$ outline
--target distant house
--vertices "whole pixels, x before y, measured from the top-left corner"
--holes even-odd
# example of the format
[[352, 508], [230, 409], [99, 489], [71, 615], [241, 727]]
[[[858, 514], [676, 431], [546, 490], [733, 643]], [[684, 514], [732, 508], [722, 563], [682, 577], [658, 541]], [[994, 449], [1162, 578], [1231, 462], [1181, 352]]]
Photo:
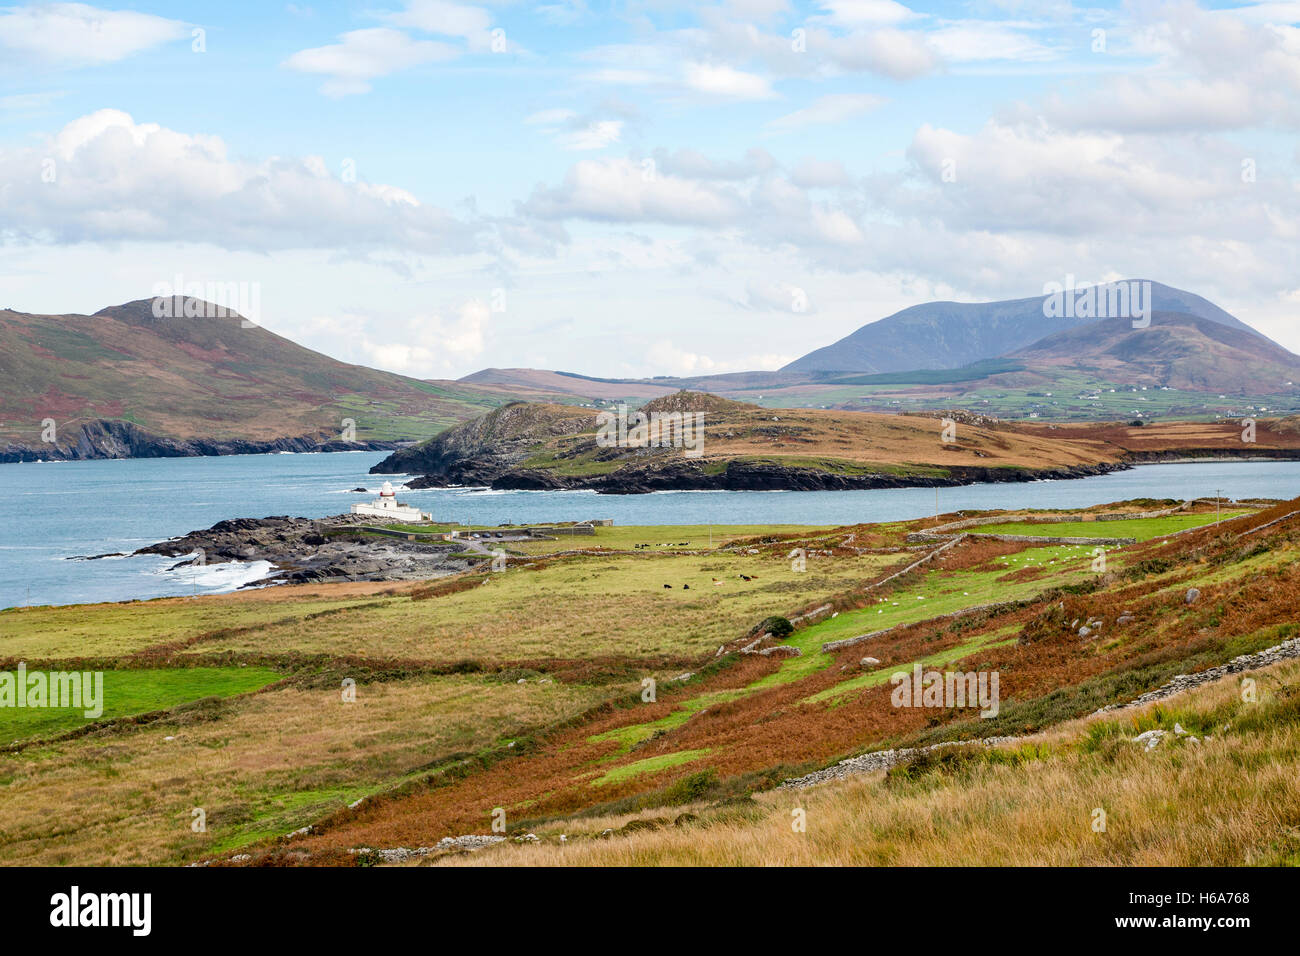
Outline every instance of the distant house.
[[382, 486], [379, 497], [370, 502], [354, 503], [351, 507], [351, 513], [375, 517], [413, 521], [432, 521], [432, 516], [412, 506], [398, 503], [391, 482], [385, 481]]

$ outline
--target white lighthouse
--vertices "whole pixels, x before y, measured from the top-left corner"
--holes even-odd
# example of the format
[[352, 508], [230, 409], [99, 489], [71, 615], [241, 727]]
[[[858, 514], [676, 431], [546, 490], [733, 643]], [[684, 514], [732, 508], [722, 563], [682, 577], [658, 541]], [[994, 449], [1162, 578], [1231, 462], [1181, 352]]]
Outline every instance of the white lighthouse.
[[398, 503], [391, 481], [384, 481], [378, 498], [370, 502], [354, 503], [351, 507], [352, 513], [375, 517], [413, 521], [432, 521], [432, 516], [412, 506]]

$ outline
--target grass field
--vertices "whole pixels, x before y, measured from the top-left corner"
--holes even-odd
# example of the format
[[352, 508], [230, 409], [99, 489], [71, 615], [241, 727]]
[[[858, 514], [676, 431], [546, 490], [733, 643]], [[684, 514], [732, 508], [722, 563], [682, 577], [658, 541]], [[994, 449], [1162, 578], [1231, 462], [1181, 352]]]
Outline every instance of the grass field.
[[363, 653], [376, 657], [428, 660], [518, 661], [548, 658], [641, 657], [700, 654], [715, 649], [752, 623], [756, 615], [790, 613], [791, 606], [835, 593], [891, 562], [888, 556], [866, 555], [834, 560], [809, 560], [807, 573], [795, 573], [785, 557], [730, 554], [686, 555], [668, 553], [643, 556], [622, 555], [578, 557], [534, 568], [518, 567], [477, 578], [473, 588], [419, 602], [403, 596], [376, 600], [366, 607], [333, 614], [324, 628], [318, 620], [296, 617], [237, 634], [218, 635], [193, 646], [190, 653]]
[[594, 535], [559, 536], [554, 540], [530, 542], [508, 542], [507, 550], [530, 554], [541, 554], [574, 549], [605, 549], [613, 551], [635, 551], [639, 545], [658, 551], [718, 549], [740, 540], [766, 535], [808, 534], [818, 530], [815, 526], [797, 525], [754, 525], [683, 526], [596, 526]]
[[[159, 669], [129, 671], [111, 670], [102, 672], [102, 714], [96, 718], [104, 720], [165, 709], [203, 698], [223, 698], [258, 689], [274, 682], [280, 676], [269, 668], [234, 666], [167, 670]], [[44, 737], [85, 726], [88, 721], [85, 708], [45, 706], [38, 708], [6, 709], [0, 722], [0, 745], [32, 737]]]
[[[980, 533], [1031, 535], [1061, 537], [1132, 537], [1142, 541], [1212, 523], [1217, 519], [1212, 511], [1207, 513], [1174, 515], [1156, 518], [1112, 520], [1108, 521], [1047, 523], [1035, 522], [1012, 522], [977, 526], [970, 530]], [[1238, 510], [1224, 510], [1220, 516], [1223, 520], [1245, 513]]]
[[[997, 748], [963, 748], [916, 760], [889, 773], [876, 772], [804, 790], [765, 793], [728, 805], [688, 804], [673, 809], [599, 815], [537, 828], [540, 844], [505, 844], [475, 856], [445, 860], [448, 865], [693, 866], [923, 865], [928, 866], [1167, 866], [1300, 865], [1300, 790], [1292, 784], [1300, 770], [1300, 666], [1293, 662], [1260, 673], [1264, 689], [1258, 704], [1243, 704], [1235, 677], [1137, 713], [1068, 724], [1034, 738]], [[1165, 729], [1171, 738], [1149, 753], [1128, 738], [1151, 728]], [[617, 830], [640, 820], [637, 831], [599, 839], [604, 830]], [[803, 810], [804, 832], [791, 827], [795, 809]], [[1175, 724], [1199, 738], [1196, 744], [1174, 734]], [[674, 815], [694, 817], [684, 826], [672, 826]]]
[[[9, 863], [171, 864], [283, 834], [440, 763], [466, 758], [543, 725], [568, 718], [605, 698], [614, 688], [452, 676], [357, 684], [355, 703], [343, 703], [340, 689], [283, 688], [230, 701], [209, 700], [150, 724], [28, 749], [0, 763], [0, 858]], [[194, 808], [205, 810], [206, 832], [191, 830]]]
[[[106, 671], [106, 718], [85, 734], [55, 739], [87, 721], [69, 713], [2, 712], [4, 740], [25, 743], [0, 757], [0, 862], [175, 864], [247, 852], [266, 862], [356, 864], [351, 847], [430, 846], [443, 836], [487, 832], [493, 808], [504, 808], [511, 833], [538, 832], [544, 844], [522, 854], [512, 843], [474, 858], [528, 863], [596, 860], [914, 862], [952, 840], [949, 859], [986, 837], [996, 860], [1066, 862], [1176, 861], [1204, 849], [1210, 827], [1179, 845], [1156, 841], [1154, 794], [1163, 786], [1200, 800], [1208, 786], [1197, 774], [1227, 772], [1212, 739], [1188, 781], [1167, 777], [1178, 766], [1130, 760], [1117, 732], [1083, 730], [1071, 722], [1171, 679], [1296, 636], [1300, 588], [1300, 524], [1288, 503], [1211, 528], [1194, 528], [1214, 515], [1179, 515], [1188, 533], [1166, 541], [1168, 522], [1131, 529], [1139, 544], [1109, 549], [1099, 571], [1091, 545], [1051, 546], [971, 539], [888, 585], [873, 584], [919, 558], [925, 550], [861, 552], [854, 548], [895, 548], [925, 521], [830, 529], [754, 525], [710, 530], [706, 527], [602, 529], [609, 553], [525, 554], [500, 573], [479, 570], [431, 582], [285, 587], [212, 598], [16, 611], [0, 615], [0, 660], [43, 668]], [[1035, 757], [1008, 756], [839, 784], [808, 793], [809, 833], [763, 845], [760, 828], [788, 817], [792, 796], [774, 785], [857, 752], [990, 736], [1031, 735]], [[916, 664], [930, 668], [1000, 672], [1001, 712], [987, 721], [959, 708], [925, 712], [891, 705], [889, 677]], [[1214, 859], [1286, 860], [1290, 808], [1271, 823], [1261, 811], [1267, 791], [1233, 782], [1221, 799], [1243, 814]], [[1055, 821], [1094, 779], [1125, 790], [1110, 819], [1135, 825], [1135, 838], [1099, 854]], [[1294, 769], [1289, 711], [1298, 666], [1267, 686], [1277, 732], [1240, 743], [1251, 760]], [[790, 658], [740, 654], [759, 621], [826, 604], [832, 610], [778, 642], [802, 652]], [[684, 807], [709, 823], [588, 842], [615, 820], [676, 818]], [[870, 641], [832, 653], [822, 643], [879, 631]], [[1060, 792], [1030, 796], [1026, 766]], [[1115, 535], [1127, 522], [1079, 521], [1078, 526]], [[356, 679], [356, 702], [342, 700], [342, 679]], [[788, 552], [805, 548], [808, 570], [798, 572]], [[1225, 713], [1234, 727], [1250, 727], [1250, 712]], [[1192, 712], [1179, 710], [1184, 727], [1209, 727]], [[1270, 770], [1256, 774], [1262, 789], [1283, 778]], [[1082, 639], [1077, 624], [1101, 619]], [[928, 814], [942, 826], [918, 831]], [[198, 808], [207, 828], [191, 829]]]

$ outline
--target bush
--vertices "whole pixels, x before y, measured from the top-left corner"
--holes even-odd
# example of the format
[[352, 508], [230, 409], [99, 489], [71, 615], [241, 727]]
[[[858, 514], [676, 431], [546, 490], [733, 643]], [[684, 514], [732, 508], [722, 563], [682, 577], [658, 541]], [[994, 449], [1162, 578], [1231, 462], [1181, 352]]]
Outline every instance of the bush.
[[984, 754], [975, 746], [959, 746], [925, 749], [909, 759], [890, 768], [886, 773], [886, 786], [907, 782], [913, 782], [928, 778], [952, 777], [984, 761]]
[[664, 805], [678, 805], [696, 802], [705, 798], [717, 786], [717, 773], [715, 769], [709, 768], [679, 779], [664, 790], [663, 801]]
[[758, 626], [751, 631], [751, 635], [755, 635], [765, 633], [770, 635], [777, 640], [781, 640], [793, 633], [794, 627], [788, 619], [780, 616], [770, 616], [762, 621]]

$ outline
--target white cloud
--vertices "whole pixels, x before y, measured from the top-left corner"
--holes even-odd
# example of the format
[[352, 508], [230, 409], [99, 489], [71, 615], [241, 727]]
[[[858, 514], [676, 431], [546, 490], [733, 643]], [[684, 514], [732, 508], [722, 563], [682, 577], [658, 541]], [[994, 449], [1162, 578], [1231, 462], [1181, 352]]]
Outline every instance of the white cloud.
[[577, 151], [598, 150], [619, 142], [624, 122], [618, 120], [603, 120], [590, 122], [581, 129], [559, 133], [558, 140], [565, 149]]
[[415, 41], [403, 32], [388, 28], [367, 28], [342, 34], [337, 44], [297, 51], [284, 62], [284, 66], [300, 72], [322, 74], [331, 77], [321, 86], [321, 92], [330, 96], [342, 96], [368, 92], [371, 88], [368, 81], [424, 63], [449, 60], [460, 54], [455, 47], [437, 41]]
[[735, 16], [749, 20], [767, 20], [781, 13], [787, 12], [790, 7], [789, 0], [725, 0], [725, 6], [728, 12]]
[[851, 185], [852, 179], [842, 162], [837, 160], [820, 160], [810, 157], [806, 157], [798, 162], [791, 172], [791, 182], [802, 188], [831, 188]]
[[921, 16], [907, 7], [892, 0], [824, 0], [820, 6], [827, 11], [825, 18], [838, 25], [853, 27], [867, 25], [896, 25]]
[[[1140, 8], [1147, 16], [1135, 26], [1129, 38], [1134, 50], [1159, 59], [1153, 69], [1108, 78], [1098, 87], [1069, 100], [1057, 94], [1047, 96], [1042, 110], [1053, 123], [1077, 128], [1156, 132], [1229, 129], [1271, 125], [1300, 127], [1300, 30], [1261, 22], [1266, 18], [1252, 14], [1258, 7], [1206, 11], [1186, 1]], [[1290, 17], [1274, 9], [1273, 16]]]
[[747, 283], [743, 305], [753, 310], [795, 314], [814, 313], [816, 309], [807, 292], [803, 287], [787, 282], [752, 281]]
[[[319, 158], [292, 159], [274, 156], [260, 161], [232, 160], [219, 137], [186, 134], [149, 123], [138, 123], [121, 110], [102, 110], [74, 120], [40, 147], [0, 150], [0, 205], [6, 209], [2, 230], [12, 240], [65, 243], [133, 240], [159, 242], [204, 241], [226, 249], [288, 249], [395, 250], [454, 253], [476, 249], [476, 228], [398, 188], [361, 181], [350, 185], [332, 176]], [[54, 181], [43, 181], [42, 172], [50, 167]]]
[[1125, 77], [1109, 80], [1103, 90], [1081, 99], [1067, 100], [1055, 95], [1049, 98], [1043, 109], [1053, 122], [1075, 129], [1115, 130], [1123, 132], [1158, 131], [1197, 131], [1234, 129], [1260, 121], [1262, 116], [1285, 108], [1285, 95], [1280, 90], [1261, 94], [1252, 91], [1246, 83], [1236, 79], [1207, 80], [1169, 77]]
[[661, 339], [649, 345], [645, 352], [646, 359], [653, 368], [664, 370], [658, 374], [672, 374], [685, 376], [711, 374], [767, 368], [777, 368], [793, 360], [793, 358], [780, 355], [761, 355], [737, 356], [728, 360], [716, 360], [707, 355], [679, 347], [670, 339]]
[[872, 94], [832, 94], [821, 97], [808, 106], [785, 115], [767, 124], [769, 129], [775, 132], [788, 132], [815, 125], [839, 123], [865, 112], [874, 110], [886, 102], [885, 98]]
[[684, 84], [692, 90], [712, 96], [735, 99], [767, 99], [774, 95], [767, 80], [755, 74], [744, 72], [725, 65], [712, 65], [692, 62], [684, 67]]
[[836, 264], [861, 253], [865, 238], [860, 220], [862, 203], [854, 194], [825, 201], [812, 199], [807, 189], [854, 185], [841, 164], [808, 158], [800, 162], [793, 174], [786, 174], [764, 150], [751, 149], [742, 162], [719, 162], [690, 151], [657, 151], [652, 159], [586, 160], [571, 166], [561, 183], [550, 187], [538, 186], [518, 211], [523, 219], [692, 226], [742, 235], [752, 244], [766, 248], [794, 247], [815, 260], [827, 255]]
[[595, 220], [717, 225], [733, 221], [744, 213], [744, 203], [740, 196], [728, 189], [659, 172], [652, 162], [638, 163], [629, 159], [581, 160], [569, 169], [562, 184], [553, 188], [537, 187], [522, 208], [526, 214], [546, 219], [578, 218]]
[[413, 316], [403, 320], [372, 321], [356, 328], [360, 336], [357, 346], [373, 365], [417, 377], [438, 377], [462, 368], [483, 353], [490, 316], [489, 306], [479, 300], [471, 300], [461, 305], [454, 318], [438, 314]]
[[1004, 60], [1023, 62], [1040, 62], [1057, 59], [1062, 55], [1062, 51], [1048, 46], [1036, 39], [1031, 33], [1012, 25], [982, 21], [963, 21], [949, 24], [926, 33], [927, 42], [946, 60], [953, 62]]
[[854, 33], [840, 37], [828, 36], [823, 42], [833, 63], [842, 69], [854, 72], [873, 72], [901, 80], [914, 78], [938, 69], [940, 57], [920, 32], [891, 29], [880, 29]]
[[190, 31], [185, 23], [148, 14], [102, 9], [79, 3], [45, 3], [6, 8], [0, 13], [0, 47], [15, 55], [28, 57], [44, 64], [67, 67], [112, 63], [187, 35]]
[[544, 110], [533, 113], [524, 120], [526, 124], [538, 127], [553, 138], [556, 143], [566, 150], [575, 151], [590, 151], [603, 149], [620, 141], [625, 120], [580, 115], [574, 110], [561, 108]]
[[470, 50], [478, 52], [490, 49], [492, 18], [491, 14], [483, 8], [436, 0], [409, 0], [402, 12], [382, 15], [378, 18], [395, 26], [415, 29], [427, 33], [465, 39]]
[[682, 149], [672, 152], [662, 149], [656, 149], [653, 155], [658, 171], [687, 179], [714, 181], [736, 181], [747, 180], [776, 168], [776, 161], [766, 150], [756, 147], [749, 149], [741, 161], [719, 161], [693, 149]]

